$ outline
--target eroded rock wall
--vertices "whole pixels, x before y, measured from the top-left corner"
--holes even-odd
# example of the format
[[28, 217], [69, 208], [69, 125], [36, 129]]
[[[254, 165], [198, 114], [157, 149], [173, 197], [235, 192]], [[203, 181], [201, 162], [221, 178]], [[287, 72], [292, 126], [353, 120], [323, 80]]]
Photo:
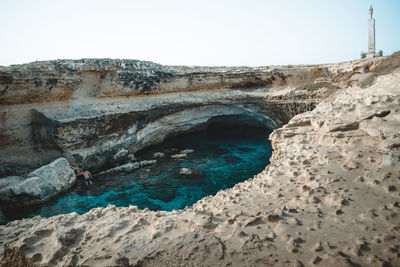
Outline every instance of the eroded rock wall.
[[37, 62], [21, 65], [13, 65], [9, 67], [0, 67], [0, 104], [15, 104], [42, 103], [54, 101], [62, 101], [87, 97], [111, 97], [184, 91], [220, 89], [225, 88], [254, 88], [280, 86], [290, 84], [304, 84], [311, 83], [317, 78], [327, 78], [331, 75], [328, 66], [266, 67], [253, 68], [249, 67], [202, 67], [164, 66], [154, 63], [135, 60], [101, 59], [84, 59], [80, 60], [62, 60]]
[[[162, 141], [165, 137], [176, 134], [180, 131], [191, 131], [203, 126], [213, 119], [213, 108], [218, 116], [238, 115], [225, 108], [226, 114], [218, 113], [225, 106], [240, 110], [243, 116], [255, 122], [262, 117], [266, 127], [273, 128], [281, 126], [290, 120], [294, 115], [313, 109], [320, 101], [353, 84], [370, 83], [378, 76], [397, 66], [395, 62], [399, 55], [374, 59], [336, 64], [258, 67], [202, 67], [164, 66], [150, 62], [131, 60], [92, 59], [45, 61], [0, 68], [0, 143], [3, 147], [0, 151], [0, 176], [22, 174], [40, 166], [49, 163], [59, 157], [66, 157], [75, 168], [85, 165], [96, 171], [109, 167], [105, 163], [118, 164], [111, 159], [120, 149], [128, 149], [131, 154], [146, 146]], [[162, 120], [174, 123], [172, 118], [182, 116], [187, 114], [186, 125], [178, 125], [162, 127]], [[208, 113], [198, 125], [192, 124], [196, 109], [208, 108]], [[158, 124], [159, 135], [150, 133], [150, 125]], [[242, 124], [245, 119], [232, 119]], [[144, 137], [145, 132], [154, 138]]]
[[37, 217], [19, 221], [14, 221], [0, 227], [0, 254], [2, 266], [9, 266], [17, 262], [29, 266], [150, 266], [306, 266], [399, 266], [400, 219], [399, 214], [400, 204], [400, 137], [398, 131], [400, 124], [400, 68], [389, 74], [378, 77], [375, 84], [366, 89], [356, 86], [337, 92], [321, 102], [314, 110], [295, 116], [284, 126], [274, 131], [270, 137], [274, 150], [270, 165], [263, 171], [252, 178], [229, 189], [219, 191], [216, 195], [203, 198], [191, 207], [173, 212], [140, 210], [136, 206], [95, 208], [83, 215], [72, 213], [46, 218]]
[[[306, 77], [305, 80], [312, 81], [316, 77], [327, 76], [327, 69], [323, 67], [303, 67], [282, 69], [266, 67], [260, 68], [236, 67], [195, 67], [163, 66], [154, 63], [131, 60], [85, 59], [83, 60], [61, 60], [26, 64], [0, 68], [0, 143], [3, 147], [0, 151], [0, 176], [23, 174], [65, 155], [75, 167], [77, 162], [90, 166], [95, 171], [107, 167], [103, 164], [109, 161], [119, 149], [129, 149], [132, 153], [144, 146], [135, 143], [141, 130], [149, 123], [188, 109], [194, 109], [203, 106], [215, 107], [225, 105], [240, 107], [245, 110], [253, 109], [256, 115], [270, 117], [274, 122], [269, 126], [281, 125], [290, 119], [293, 115], [312, 108], [317, 102], [316, 98], [300, 99], [299, 95], [280, 99], [276, 95], [269, 100], [265, 94], [250, 95], [248, 90], [264, 88], [264, 92], [275, 86], [288, 86], [293, 77]], [[174, 134], [176, 129], [162, 135]], [[150, 145], [149, 141], [142, 144]]]

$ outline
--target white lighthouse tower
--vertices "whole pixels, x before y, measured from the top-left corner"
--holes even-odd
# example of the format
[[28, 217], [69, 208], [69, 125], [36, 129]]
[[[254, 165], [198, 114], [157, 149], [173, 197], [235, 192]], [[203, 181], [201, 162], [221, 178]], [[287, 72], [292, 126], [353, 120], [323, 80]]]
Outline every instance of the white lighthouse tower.
[[382, 56], [382, 50], [380, 50], [377, 52], [376, 53], [375, 36], [375, 20], [373, 17], [373, 11], [372, 4], [369, 9], [368, 29], [368, 52], [362, 52], [360, 56], [361, 56], [361, 59], [366, 58], [372, 58]]

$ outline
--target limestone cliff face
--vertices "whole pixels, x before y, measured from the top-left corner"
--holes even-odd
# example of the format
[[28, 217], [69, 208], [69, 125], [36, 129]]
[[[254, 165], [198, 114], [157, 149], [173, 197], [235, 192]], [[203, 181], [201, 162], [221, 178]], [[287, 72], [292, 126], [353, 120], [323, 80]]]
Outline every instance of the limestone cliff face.
[[131, 60], [93, 59], [83, 59], [81, 60], [62, 60], [37, 62], [21, 65], [13, 65], [9, 67], [0, 67], [0, 104], [13, 104], [42, 103], [54, 101], [62, 101], [87, 97], [102, 97], [133, 96], [143, 94], [149, 94], [181, 91], [204, 90], [227, 88], [251, 88], [298, 83], [303, 84], [313, 82], [316, 78], [329, 77], [330, 73], [328, 66], [274, 67], [260, 67], [256, 68], [244, 67], [202, 67], [164, 66], [150, 62]]
[[386, 63], [386, 58], [324, 65], [255, 67], [202, 67], [164, 66], [150, 62], [131, 60], [93, 59], [45, 61], [0, 68], [0, 153], [0, 176], [28, 173], [32, 169], [49, 163], [59, 157], [66, 157], [75, 168], [85, 165], [95, 172], [119, 163], [113, 160], [113, 156], [121, 149], [126, 149], [133, 153], [142, 148], [163, 141], [166, 137], [203, 128], [213, 121], [228, 121], [232, 123], [262, 126], [272, 129], [282, 125], [295, 115], [313, 109], [315, 105], [341, 88], [367, 80], [374, 73], [374, 69]]

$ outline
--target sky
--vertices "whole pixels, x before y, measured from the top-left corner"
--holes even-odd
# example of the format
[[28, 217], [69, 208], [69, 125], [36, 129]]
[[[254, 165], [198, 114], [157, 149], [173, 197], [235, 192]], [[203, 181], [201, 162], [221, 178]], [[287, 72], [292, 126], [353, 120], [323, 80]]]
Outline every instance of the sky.
[[368, 6], [373, 5], [376, 22], [376, 48], [383, 50], [384, 56], [400, 50], [400, 0], [225, 0], [75, 0], [0, 0], [0, 65], [18, 64], [41, 60], [93, 58], [117, 58], [147, 60], [166, 65], [239, 66], [258, 66], [296, 64], [331, 63], [358, 59], [361, 51], [367, 51], [368, 25]]

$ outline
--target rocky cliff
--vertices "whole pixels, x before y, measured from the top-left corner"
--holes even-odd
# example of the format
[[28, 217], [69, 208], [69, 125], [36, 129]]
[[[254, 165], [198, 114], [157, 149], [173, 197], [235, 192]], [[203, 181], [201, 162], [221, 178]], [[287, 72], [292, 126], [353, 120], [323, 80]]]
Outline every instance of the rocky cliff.
[[[44, 161], [58, 155], [65, 155], [70, 161], [100, 162], [101, 157], [94, 156], [97, 150], [111, 157], [123, 147], [131, 152], [180, 132], [195, 130], [214, 120], [221, 122], [226, 118], [235, 118], [239, 121], [276, 129], [270, 137], [274, 150], [270, 165], [254, 178], [201, 200], [191, 207], [171, 212], [139, 210], [135, 206], [96, 208], [83, 215], [74, 213], [47, 218], [36, 218], [12, 222], [0, 227], [1, 265], [48, 266], [173, 266], [183, 264], [198, 266], [257, 266], [261, 265], [298, 266], [318, 265], [323, 266], [399, 266], [400, 219], [398, 213], [400, 198], [400, 144], [398, 131], [400, 124], [400, 54], [389, 57], [329, 65], [253, 68], [199, 68], [154, 66], [158, 71], [172, 74], [154, 81], [146, 90], [133, 90], [134, 79], [124, 85], [117, 74], [121, 70], [110, 60], [104, 68], [115, 68], [98, 81], [110, 75], [110, 84], [94, 86], [93, 94], [78, 92], [89, 90], [84, 79], [89, 66], [82, 61], [60, 61], [71, 65], [77, 78], [65, 73], [68, 68], [57, 69], [55, 61], [2, 68], [1, 85], [10, 100], [2, 101], [2, 161], [9, 165], [21, 162], [21, 158], [11, 156], [10, 151], [21, 152], [29, 159], [29, 148]], [[55, 66], [37, 73], [45, 80], [49, 72], [64, 79], [51, 87], [54, 93], [44, 93], [47, 83], [39, 84], [30, 101], [20, 102], [24, 93], [23, 78], [32, 75], [29, 65]], [[56, 91], [67, 91], [67, 86], [71, 92], [60, 98]], [[144, 76], [153, 73], [135, 65]], [[13, 138], [26, 141], [19, 147]], [[264, 83], [245, 82], [247, 77], [254, 82], [259, 79]], [[194, 74], [195, 82], [191, 86], [189, 81]], [[226, 77], [230, 82], [222, 82], [221, 76]], [[184, 80], [185, 86], [177, 87]]]
[[84, 59], [80, 60], [62, 60], [37, 62], [21, 65], [13, 65], [9, 67], [0, 67], [0, 104], [16, 104], [41, 103], [79, 99], [85, 97], [95, 98], [110, 97], [126, 97], [147, 94], [228, 88], [251, 88], [270, 87], [279, 85], [312, 83], [317, 78], [329, 78], [331, 74], [329, 69], [330, 65], [300, 66], [293, 67], [289, 66], [263, 67], [197, 67], [175, 66], [164, 66], [150, 62], [131, 60], [93, 59]]
[[[380, 59], [335, 64], [300, 66], [244, 67], [204, 67], [162, 66], [158, 64], [133, 60], [90, 59], [37, 62], [0, 68], [0, 143], [2, 147], [0, 151], [0, 176], [25, 174], [33, 169], [49, 163], [59, 157], [66, 157], [74, 168], [86, 166], [95, 171], [100, 171], [119, 163], [113, 161], [113, 156], [121, 150], [126, 148], [131, 154], [146, 146], [162, 141], [167, 136], [203, 128], [212, 120], [220, 120], [224, 117], [236, 116], [231, 122], [261, 124], [272, 129], [283, 125], [294, 115], [313, 109], [317, 103], [341, 88], [367, 80], [373, 81], [373, 70], [387, 59]], [[196, 120], [191, 119], [200, 111], [202, 119]], [[174, 125], [167, 127], [164, 121]]]

